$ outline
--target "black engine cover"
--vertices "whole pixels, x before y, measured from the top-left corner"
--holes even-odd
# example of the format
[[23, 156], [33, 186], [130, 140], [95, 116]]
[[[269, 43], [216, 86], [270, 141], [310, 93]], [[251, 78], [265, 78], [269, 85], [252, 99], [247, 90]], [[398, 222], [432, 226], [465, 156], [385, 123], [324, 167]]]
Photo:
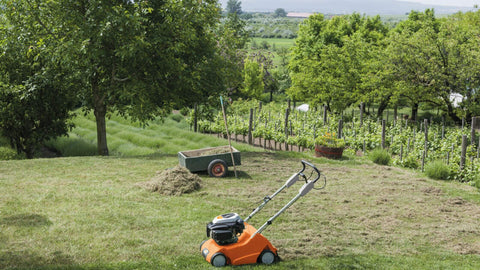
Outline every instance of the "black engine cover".
[[[242, 219], [239, 217], [233, 220], [215, 220], [212, 222], [208, 223], [206, 227], [206, 231], [207, 237], [213, 238], [215, 242], [220, 245], [225, 245], [237, 242], [239, 236], [243, 231], [245, 227], [244, 223]], [[221, 216], [227, 216], [232, 214], [226, 214]]]

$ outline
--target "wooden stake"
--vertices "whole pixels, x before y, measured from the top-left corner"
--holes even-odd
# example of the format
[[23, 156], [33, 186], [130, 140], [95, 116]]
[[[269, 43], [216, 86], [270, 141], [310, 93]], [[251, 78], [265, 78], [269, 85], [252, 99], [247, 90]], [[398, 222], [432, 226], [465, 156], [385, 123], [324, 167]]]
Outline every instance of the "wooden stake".
[[233, 150], [232, 149], [230, 136], [228, 131], [228, 127], [226, 115], [224, 106], [222, 96], [220, 96], [220, 98], [222, 110], [224, 121], [226, 131], [228, 139], [229, 146], [231, 157], [231, 159], [233, 164], [235, 176], [235, 178], [238, 178], [236, 167], [233, 154]]

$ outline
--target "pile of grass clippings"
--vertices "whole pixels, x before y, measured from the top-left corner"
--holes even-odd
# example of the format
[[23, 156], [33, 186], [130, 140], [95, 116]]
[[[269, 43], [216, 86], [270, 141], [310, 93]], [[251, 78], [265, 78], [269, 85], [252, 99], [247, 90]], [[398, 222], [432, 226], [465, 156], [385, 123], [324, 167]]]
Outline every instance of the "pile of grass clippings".
[[149, 181], [144, 182], [136, 184], [136, 185], [146, 189], [147, 190], [153, 192], [157, 192], [163, 195], [178, 196], [198, 190], [201, 188], [201, 180], [199, 176], [195, 174], [192, 174], [189, 170], [184, 167], [177, 165], [176, 167], [162, 171], [157, 172], [155, 176]]

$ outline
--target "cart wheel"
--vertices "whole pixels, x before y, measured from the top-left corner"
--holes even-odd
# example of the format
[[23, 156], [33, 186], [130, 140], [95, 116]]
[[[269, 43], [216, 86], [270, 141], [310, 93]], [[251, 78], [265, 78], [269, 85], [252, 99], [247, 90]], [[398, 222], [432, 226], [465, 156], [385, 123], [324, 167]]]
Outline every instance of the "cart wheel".
[[225, 161], [220, 159], [214, 159], [208, 166], [208, 172], [211, 177], [222, 177], [226, 176], [228, 171], [228, 167]]
[[260, 255], [258, 259], [258, 262], [260, 262], [264, 264], [270, 264], [274, 263], [276, 258], [274, 253], [269, 250], [264, 250]]
[[213, 255], [211, 259], [211, 264], [216, 267], [222, 267], [226, 265], [227, 264], [227, 260], [224, 254], [222, 253], [217, 253]]

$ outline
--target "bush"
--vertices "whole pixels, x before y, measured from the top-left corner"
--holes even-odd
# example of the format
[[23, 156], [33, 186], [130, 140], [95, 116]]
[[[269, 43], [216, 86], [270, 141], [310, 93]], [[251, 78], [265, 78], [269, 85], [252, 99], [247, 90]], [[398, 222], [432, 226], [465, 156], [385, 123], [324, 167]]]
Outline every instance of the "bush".
[[439, 160], [426, 164], [425, 169], [425, 174], [430, 178], [438, 180], [445, 180], [449, 179], [451, 174], [450, 171], [449, 167], [443, 162]]
[[175, 121], [176, 122], [180, 122], [184, 119], [183, 115], [179, 114], [172, 114], [168, 117], [171, 119]]
[[403, 161], [397, 160], [395, 161], [395, 165], [397, 165], [401, 166], [405, 168], [416, 169], [418, 169], [419, 165], [418, 161], [417, 160], [414, 155], [410, 155], [406, 157], [401, 160]]
[[391, 157], [389, 153], [384, 149], [379, 148], [375, 149], [368, 154], [369, 159], [373, 161], [375, 163], [381, 165], [387, 165], [390, 163]]
[[0, 160], [6, 160], [21, 159], [21, 156], [17, 154], [17, 152], [13, 149], [9, 147], [1, 146], [0, 147]]

